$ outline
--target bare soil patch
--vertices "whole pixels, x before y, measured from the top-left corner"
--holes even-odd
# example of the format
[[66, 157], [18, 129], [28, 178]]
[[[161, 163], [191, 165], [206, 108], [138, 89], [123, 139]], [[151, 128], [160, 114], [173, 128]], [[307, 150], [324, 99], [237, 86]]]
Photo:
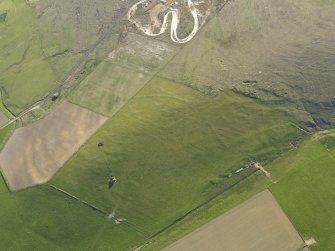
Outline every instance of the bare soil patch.
[[317, 243], [317, 241], [313, 238], [309, 238], [311, 239], [305, 240], [305, 244], [308, 246], [311, 246]]
[[0, 162], [1, 170], [11, 190], [18, 190], [48, 181], [79, 148], [107, 119], [103, 116], [67, 102], [63, 102], [57, 109], [44, 118], [30, 125], [16, 130], [11, 137], [0, 154]]
[[190, 250], [195, 251], [206, 250], [217, 251], [215, 250], [238, 251], [294, 251], [303, 245], [302, 240], [270, 192], [267, 190], [260, 193], [221, 216], [181, 239], [163, 250], [168, 251], [181, 250], [185, 251]]

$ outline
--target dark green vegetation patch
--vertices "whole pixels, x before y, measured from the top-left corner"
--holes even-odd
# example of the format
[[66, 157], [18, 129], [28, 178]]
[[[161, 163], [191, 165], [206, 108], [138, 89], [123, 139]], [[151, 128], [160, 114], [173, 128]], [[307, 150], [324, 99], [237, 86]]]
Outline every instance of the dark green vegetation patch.
[[2, 11], [4, 12], [0, 12], [0, 23], [7, 21], [6, 20], [7, 15], [7, 11]]

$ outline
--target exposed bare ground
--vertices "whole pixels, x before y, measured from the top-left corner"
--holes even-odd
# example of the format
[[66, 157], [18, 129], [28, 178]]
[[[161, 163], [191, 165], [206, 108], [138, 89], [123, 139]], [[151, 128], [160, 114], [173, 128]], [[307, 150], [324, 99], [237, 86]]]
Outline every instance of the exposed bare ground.
[[214, 251], [218, 250], [233, 251], [294, 251], [301, 247], [303, 243], [299, 235], [294, 228], [270, 192], [267, 190], [260, 193], [221, 216], [205, 225], [163, 250], [165, 251], [175, 251], [179, 250], [188, 251], [188, 250], [197, 251], [209, 250]]
[[262, 172], [264, 173], [267, 178], [271, 179], [271, 174], [267, 171], [265, 169], [260, 163], [255, 163], [254, 167], [255, 165], [255, 169], [256, 168]]
[[313, 238], [309, 238], [311, 239], [305, 240], [305, 243], [307, 246], [311, 246], [317, 243], [315, 239]]
[[0, 164], [2, 172], [11, 190], [18, 190], [48, 181], [77, 150], [107, 119], [103, 116], [67, 102], [63, 102], [57, 109], [42, 119], [26, 127], [20, 128], [15, 131], [0, 154]]

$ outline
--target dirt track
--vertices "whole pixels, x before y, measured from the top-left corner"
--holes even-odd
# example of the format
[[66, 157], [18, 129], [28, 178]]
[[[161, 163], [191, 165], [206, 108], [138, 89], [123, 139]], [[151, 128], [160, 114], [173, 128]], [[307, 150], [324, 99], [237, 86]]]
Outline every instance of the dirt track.
[[48, 181], [77, 150], [107, 119], [103, 116], [67, 102], [63, 102], [57, 109], [42, 119], [26, 127], [17, 129], [11, 137], [0, 154], [0, 164], [2, 172], [11, 190], [18, 190]]
[[170, 246], [164, 249], [164, 251], [175, 251], [179, 250], [188, 251], [198, 251], [209, 250], [214, 251], [218, 250], [231, 251], [294, 251], [302, 246], [302, 240], [270, 192], [267, 190], [260, 193], [221, 216], [181, 239]]

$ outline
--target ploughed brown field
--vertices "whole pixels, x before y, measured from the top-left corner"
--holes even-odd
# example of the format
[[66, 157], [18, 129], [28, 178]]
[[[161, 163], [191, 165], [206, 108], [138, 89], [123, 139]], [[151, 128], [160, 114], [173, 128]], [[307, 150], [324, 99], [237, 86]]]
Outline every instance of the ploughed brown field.
[[303, 244], [302, 240], [273, 196], [267, 189], [205, 225], [176, 242], [170, 246], [164, 249], [164, 251], [175, 251], [179, 250], [188, 251], [201, 251], [205, 250], [218, 251], [273, 251], [296, 251]]
[[13, 134], [5, 146], [0, 154], [0, 162], [1, 170], [11, 190], [18, 190], [48, 181], [79, 148], [106, 120], [106, 118], [96, 113], [67, 102], [63, 102], [59, 107], [44, 118], [34, 123], [22, 128], [17, 129]]

